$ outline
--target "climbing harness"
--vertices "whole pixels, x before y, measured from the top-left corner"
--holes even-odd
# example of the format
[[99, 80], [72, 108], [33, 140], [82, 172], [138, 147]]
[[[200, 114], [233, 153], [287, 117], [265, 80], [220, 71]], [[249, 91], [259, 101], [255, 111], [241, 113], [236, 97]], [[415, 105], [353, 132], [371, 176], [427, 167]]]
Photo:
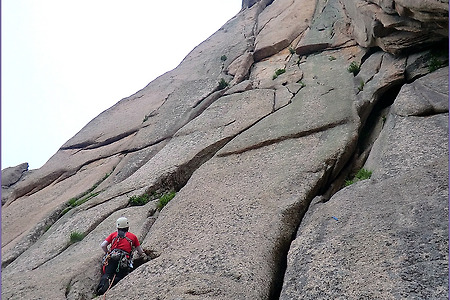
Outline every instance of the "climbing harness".
[[132, 262], [133, 243], [131, 239], [126, 236], [120, 237], [119, 234], [115, 237], [114, 237], [111, 243], [111, 247], [113, 247], [117, 241], [117, 244], [120, 240], [120, 239], [124, 238], [130, 243], [131, 249], [132, 249], [130, 254], [126, 251], [118, 248], [116, 248], [110, 251], [103, 257], [102, 262], [103, 268], [103, 273], [105, 273], [106, 266], [107, 266], [110, 259], [115, 260], [113, 261], [118, 261], [116, 272], [117, 273], [119, 272], [120, 268], [126, 268], [130, 267], [131, 268], [133, 267]]
[[133, 250], [133, 241], [129, 238], [126, 236], [126, 232], [125, 235], [123, 237], [119, 236], [119, 232], [113, 239], [111, 243], [111, 247], [112, 246], [114, 245], [116, 241], [121, 241], [119, 240], [125, 238], [130, 244], [130, 245]]

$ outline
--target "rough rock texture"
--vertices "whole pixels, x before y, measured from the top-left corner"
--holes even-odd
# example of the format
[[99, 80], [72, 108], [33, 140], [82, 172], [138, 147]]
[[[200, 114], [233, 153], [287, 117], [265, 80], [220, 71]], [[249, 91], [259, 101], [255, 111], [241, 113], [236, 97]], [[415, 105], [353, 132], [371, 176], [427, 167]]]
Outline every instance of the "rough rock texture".
[[22, 178], [27, 174], [28, 168], [28, 163], [23, 163], [14, 167], [10, 167], [2, 170], [1, 174], [2, 188], [1, 192], [2, 194], [2, 205], [5, 204], [8, 198], [11, 191], [9, 188], [15, 184]]
[[[319, 299], [332, 294], [334, 298], [353, 299], [444, 299], [448, 297], [447, 283], [448, 267], [448, 102], [448, 69], [443, 69], [422, 78], [411, 84], [403, 86], [391, 109], [381, 134], [374, 145], [364, 168], [373, 170], [372, 178], [344, 188], [326, 202], [319, 196], [311, 204], [302, 222], [289, 252], [287, 269], [281, 299]], [[416, 105], [429, 99], [440, 103], [443, 109], [424, 115], [425, 106]], [[430, 92], [438, 93], [435, 97], [427, 98]]]
[[448, 0], [411, 1], [407, 0], [378, 1], [368, 0], [343, 0], [344, 10], [351, 21], [351, 27], [352, 35], [359, 44], [364, 47], [370, 47], [377, 46], [390, 53], [398, 54], [411, 48], [419, 49], [424, 46], [428, 46], [432, 43], [442, 40], [443, 37], [448, 36]]
[[[8, 193], [2, 196], [2, 296], [6, 299], [91, 299], [100, 276], [101, 242], [113, 229], [114, 220], [123, 215], [131, 220], [131, 231], [136, 233], [151, 260], [144, 264], [136, 262], [136, 269], [105, 295], [110, 299], [141, 299], [143, 295], [151, 299], [404, 299], [435, 299], [448, 297], [448, 202], [448, 78], [448, 54], [435, 49], [448, 41], [448, 2], [432, 1], [362, 1], [264, 0], [243, 2], [243, 9], [213, 35], [194, 49], [177, 68], [159, 77], [137, 93], [120, 101], [94, 119], [62, 146], [44, 166], [8, 183]], [[344, 183], [363, 167], [373, 172], [370, 179], [344, 187]], [[172, 189], [178, 193], [160, 212], [157, 208], [158, 196]], [[153, 200], [142, 206], [130, 206], [130, 196], [150, 195]], [[85, 234], [83, 241], [71, 243], [68, 237], [75, 231]]]
[[24, 163], [14, 167], [10, 167], [2, 170], [1, 178], [2, 182], [2, 187], [9, 187], [18, 182], [25, 172], [28, 171], [28, 163]]

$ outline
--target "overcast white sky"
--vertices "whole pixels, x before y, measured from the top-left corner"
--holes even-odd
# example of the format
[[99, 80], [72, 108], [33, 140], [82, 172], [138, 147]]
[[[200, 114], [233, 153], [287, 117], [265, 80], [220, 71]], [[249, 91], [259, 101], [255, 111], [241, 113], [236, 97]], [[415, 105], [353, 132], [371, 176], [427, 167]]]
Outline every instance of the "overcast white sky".
[[93, 118], [120, 100], [137, 92], [158, 76], [176, 67], [191, 50], [215, 32], [241, 9], [242, 0], [128, 0], [1, 0], [1, 169], [25, 162], [29, 162], [29, 169], [38, 169], [68, 140]]

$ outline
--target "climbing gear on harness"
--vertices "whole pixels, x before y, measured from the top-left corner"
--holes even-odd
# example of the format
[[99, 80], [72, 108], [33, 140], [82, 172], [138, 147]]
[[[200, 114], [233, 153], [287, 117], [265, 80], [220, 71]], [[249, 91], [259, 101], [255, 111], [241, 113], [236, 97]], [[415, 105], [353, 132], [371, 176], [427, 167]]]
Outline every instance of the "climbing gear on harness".
[[110, 259], [118, 262], [117, 265], [116, 273], [118, 273], [120, 269], [131, 268], [133, 267], [132, 258], [133, 247], [133, 243], [131, 239], [127, 237], [125, 232], [120, 232], [120, 229], [118, 233], [114, 238], [111, 243], [111, 247], [115, 246], [123, 238], [127, 240], [130, 244], [132, 250], [130, 254], [126, 251], [118, 248], [116, 248], [110, 251], [103, 257], [102, 262], [102, 268], [104, 273]]
[[115, 249], [105, 255], [102, 260], [102, 269], [104, 274], [105, 272], [106, 266], [108, 265], [110, 260], [113, 261], [117, 261], [117, 265], [116, 272], [118, 273], [121, 269], [132, 268], [132, 260], [131, 255], [127, 252], [123, 250], [119, 249]]
[[125, 268], [129, 267], [130, 263], [130, 255], [126, 251], [119, 249], [115, 249], [111, 251], [110, 255], [110, 259], [115, 260], [113, 261], [118, 261], [117, 268], [117, 272], [119, 272], [119, 268]]

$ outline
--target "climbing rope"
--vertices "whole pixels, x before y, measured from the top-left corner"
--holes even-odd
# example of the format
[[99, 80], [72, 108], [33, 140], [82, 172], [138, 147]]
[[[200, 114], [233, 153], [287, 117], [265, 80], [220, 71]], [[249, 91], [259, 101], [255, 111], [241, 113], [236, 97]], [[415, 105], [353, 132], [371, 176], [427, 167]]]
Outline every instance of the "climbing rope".
[[108, 288], [105, 292], [103, 298], [103, 300], [107, 299], [106, 298], [106, 294], [110, 289], [114, 281], [116, 274], [117, 273], [115, 273], [111, 281], [110, 280], [110, 284]]

